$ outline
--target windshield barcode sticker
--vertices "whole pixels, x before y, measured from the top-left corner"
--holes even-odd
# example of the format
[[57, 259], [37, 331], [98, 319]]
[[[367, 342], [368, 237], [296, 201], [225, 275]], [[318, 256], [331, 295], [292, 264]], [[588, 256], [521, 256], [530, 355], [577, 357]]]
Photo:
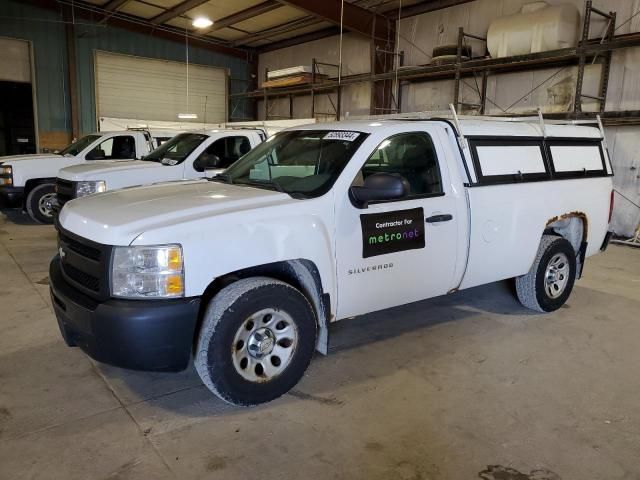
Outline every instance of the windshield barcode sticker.
[[352, 142], [359, 137], [360, 133], [356, 132], [344, 131], [333, 131], [326, 134], [323, 138], [325, 140], [339, 140]]

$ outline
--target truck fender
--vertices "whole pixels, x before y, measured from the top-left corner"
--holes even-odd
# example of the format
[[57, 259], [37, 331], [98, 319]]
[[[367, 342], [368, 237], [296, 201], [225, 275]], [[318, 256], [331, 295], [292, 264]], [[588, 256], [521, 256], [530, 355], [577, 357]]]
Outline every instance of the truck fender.
[[545, 228], [545, 232], [561, 236], [570, 242], [576, 254], [577, 268], [576, 278], [581, 278], [586, 256], [588, 225], [588, 220], [586, 214], [582, 212], [576, 211], [556, 216], [548, 220]]
[[26, 200], [31, 190], [38, 185], [46, 183], [50, 183], [55, 185], [56, 181], [56, 178], [33, 178], [26, 181], [25, 184], [23, 198], [23, 208], [26, 208]]
[[[311, 304], [316, 315], [318, 331], [316, 342], [316, 350], [325, 356], [328, 352], [329, 333], [328, 328], [331, 317], [330, 293], [324, 293], [320, 274], [316, 266], [312, 261], [304, 259], [295, 259], [260, 265], [229, 273], [221, 277], [216, 278], [207, 288], [202, 296], [201, 309], [199, 321], [200, 322], [209, 302], [222, 289], [240, 279], [261, 276], [271, 277], [286, 282], [301, 291]], [[200, 329], [200, 323], [196, 329], [196, 340]]]

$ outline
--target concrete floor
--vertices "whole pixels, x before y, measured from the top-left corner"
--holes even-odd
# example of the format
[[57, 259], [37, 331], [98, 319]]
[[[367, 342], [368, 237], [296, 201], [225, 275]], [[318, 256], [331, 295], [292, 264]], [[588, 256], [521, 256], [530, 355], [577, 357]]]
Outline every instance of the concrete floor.
[[66, 347], [59, 335], [48, 297], [47, 265], [55, 250], [54, 228], [29, 224], [22, 215], [0, 216], [0, 271], [2, 275], [0, 333], [0, 479], [160, 479], [169, 478], [264, 479], [488, 479], [493, 480], [640, 479], [640, 250], [616, 246], [590, 261], [567, 306], [551, 315], [536, 315], [519, 306], [507, 281], [337, 324], [332, 331], [332, 354], [316, 358], [302, 382], [289, 395], [256, 409], [233, 409], [212, 396], [191, 369], [181, 374], [148, 374], [131, 372], [92, 363], [80, 350]]

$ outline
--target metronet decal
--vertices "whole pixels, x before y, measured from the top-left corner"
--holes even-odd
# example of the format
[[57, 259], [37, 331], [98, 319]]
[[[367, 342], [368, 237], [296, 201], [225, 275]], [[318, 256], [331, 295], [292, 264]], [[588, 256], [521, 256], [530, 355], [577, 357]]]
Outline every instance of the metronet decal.
[[414, 209], [395, 211], [377, 214], [360, 214], [363, 242], [363, 258], [425, 247], [425, 238], [424, 215], [422, 207]]

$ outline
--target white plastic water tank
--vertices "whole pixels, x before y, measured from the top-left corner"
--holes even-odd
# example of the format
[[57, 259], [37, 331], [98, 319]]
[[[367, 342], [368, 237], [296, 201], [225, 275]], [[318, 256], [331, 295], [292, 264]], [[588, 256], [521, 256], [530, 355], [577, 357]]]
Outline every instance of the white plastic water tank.
[[542, 0], [524, 5], [520, 13], [498, 18], [491, 23], [487, 36], [487, 47], [490, 54], [494, 58], [534, 53], [571, 47], [576, 45], [580, 29], [580, 13], [574, 4], [564, 4], [551, 6]]

